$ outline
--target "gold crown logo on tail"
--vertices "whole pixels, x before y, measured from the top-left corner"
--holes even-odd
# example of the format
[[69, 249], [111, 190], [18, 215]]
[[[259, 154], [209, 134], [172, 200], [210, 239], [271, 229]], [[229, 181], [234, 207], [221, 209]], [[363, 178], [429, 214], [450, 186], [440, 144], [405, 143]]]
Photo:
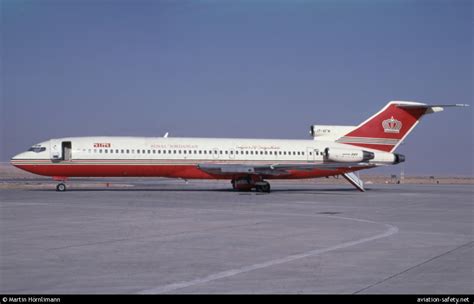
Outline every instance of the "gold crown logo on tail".
[[394, 119], [393, 116], [391, 118], [383, 121], [382, 124], [385, 133], [399, 133], [400, 129], [402, 128], [402, 124], [401, 121]]

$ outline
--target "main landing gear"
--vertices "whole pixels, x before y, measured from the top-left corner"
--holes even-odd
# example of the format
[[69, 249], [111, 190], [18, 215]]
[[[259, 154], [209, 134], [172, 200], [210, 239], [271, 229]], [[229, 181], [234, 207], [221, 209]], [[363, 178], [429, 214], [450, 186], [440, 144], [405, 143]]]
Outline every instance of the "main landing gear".
[[256, 192], [262, 192], [269, 193], [271, 189], [269, 182], [265, 181], [261, 179], [256, 179], [249, 176], [249, 177], [238, 178], [231, 181], [233, 188], [233, 189], [241, 191], [251, 191], [254, 187], [256, 190]]
[[262, 182], [257, 182], [255, 186], [257, 192], [263, 192], [270, 193], [271, 188], [269, 183], [266, 181], [260, 181]]

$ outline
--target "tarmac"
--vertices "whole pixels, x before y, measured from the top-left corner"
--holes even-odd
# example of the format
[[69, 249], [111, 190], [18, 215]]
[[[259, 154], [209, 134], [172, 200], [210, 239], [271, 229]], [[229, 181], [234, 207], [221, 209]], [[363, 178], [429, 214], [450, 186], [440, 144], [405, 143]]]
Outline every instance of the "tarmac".
[[19, 294], [145, 294], [168, 293], [295, 294], [474, 294], [474, 189], [472, 185], [370, 185], [367, 192], [358, 192], [349, 185], [333, 185], [291, 182], [272, 182], [272, 193], [234, 192], [229, 182], [164, 180], [131, 180], [123, 187], [73, 187], [63, 193], [54, 191], [54, 186], [0, 189], [0, 293]]

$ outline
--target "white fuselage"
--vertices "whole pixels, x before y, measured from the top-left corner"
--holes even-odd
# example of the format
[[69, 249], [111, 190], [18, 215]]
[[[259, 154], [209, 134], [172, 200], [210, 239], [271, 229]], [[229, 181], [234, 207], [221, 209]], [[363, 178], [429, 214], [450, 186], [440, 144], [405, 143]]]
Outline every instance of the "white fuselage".
[[[160, 176], [191, 178], [215, 178], [199, 171], [196, 166], [203, 163], [276, 164], [282, 163], [287, 164], [322, 163], [328, 161], [326, 153], [327, 149], [363, 150], [360, 148], [338, 143], [315, 140], [240, 139], [196, 138], [171, 138], [123, 137], [76, 137], [70, 138], [53, 139], [33, 146], [31, 150], [15, 156], [12, 160], [13, 164], [29, 171], [43, 175], [58, 176]], [[393, 164], [395, 154], [368, 149], [362, 149], [374, 153], [375, 157], [368, 162], [375, 164]], [[316, 174], [302, 176], [302, 178], [321, 176]], [[298, 178], [296, 175], [288, 178]], [[145, 170], [148, 165], [150, 170]], [[352, 161], [349, 157], [348, 162]]]

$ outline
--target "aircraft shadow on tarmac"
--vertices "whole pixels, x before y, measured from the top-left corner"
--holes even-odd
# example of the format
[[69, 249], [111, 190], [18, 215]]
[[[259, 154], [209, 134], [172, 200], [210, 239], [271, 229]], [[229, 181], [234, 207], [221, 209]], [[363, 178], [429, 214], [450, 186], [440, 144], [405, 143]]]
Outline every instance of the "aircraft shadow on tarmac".
[[[304, 194], [321, 194], [325, 193], [338, 194], [360, 194], [360, 192], [352, 188], [323, 188], [313, 189], [303, 188], [281, 189], [274, 189], [269, 193], [265, 193], [253, 191], [237, 191], [233, 189], [208, 189], [164, 188], [132, 188], [134, 189], [126, 188], [105, 188], [70, 188], [65, 192], [137, 192], [205, 192], [228, 193], [234, 193], [240, 195], [270, 195], [273, 193]], [[45, 192], [56, 191], [53, 189], [33, 189], [30, 191], [36, 191]], [[366, 189], [367, 192], [373, 191], [373, 189]], [[378, 189], [383, 191], [386, 189]]]

